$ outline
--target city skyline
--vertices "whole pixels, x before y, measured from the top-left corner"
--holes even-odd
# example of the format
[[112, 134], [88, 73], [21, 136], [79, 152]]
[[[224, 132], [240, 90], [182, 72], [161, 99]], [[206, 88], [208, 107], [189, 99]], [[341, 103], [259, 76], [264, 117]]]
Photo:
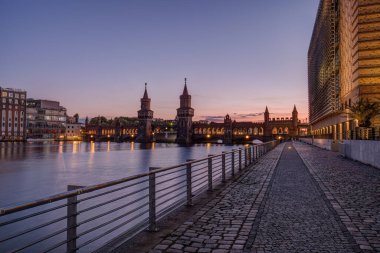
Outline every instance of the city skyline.
[[287, 3], [270, 1], [264, 3], [244, 1], [235, 3], [221, 2], [217, 5], [212, 1], [199, 3], [177, 2], [128, 2], [112, 1], [110, 5], [96, 0], [90, 3], [68, 1], [61, 3], [44, 1], [22, 4], [3, 1], [0, 12], [4, 25], [0, 27], [0, 33], [5, 35], [0, 44], [0, 85], [4, 87], [21, 88], [28, 91], [28, 97], [60, 101], [68, 110], [69, 114], [79, 113], [81, 117], [103, 115], [108, 117], [125, 116], [136, 116], [145, 82], [148, 82], [148, 91], [152, 101], [152, 108], [157, 118], [173, 119], [179, 104], [179, 96], [183, 88], [183, 78], [187, 76], [189, 91], [193, 97], [195, 120], [221, 117], [228, 113], [239, 120], [261, 120], [266, 104], [273, 117], [288, 116], [295, 103], [302, 119], [307, 118], [307, 64], [305, 60], [317, 9], [318, 1], [291, 1]]

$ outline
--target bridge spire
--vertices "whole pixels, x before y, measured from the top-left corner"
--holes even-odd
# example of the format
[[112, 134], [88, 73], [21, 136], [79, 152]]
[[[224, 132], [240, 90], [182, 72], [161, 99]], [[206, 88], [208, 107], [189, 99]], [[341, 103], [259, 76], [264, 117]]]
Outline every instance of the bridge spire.
[[187, 95], [186, 96], [190, 94], [188, 94], [187, 85], [187, 78], [184, 78], [185, 83], [183, 93], [183, 95]]
[[144, 99], [148, 99], [147, 87], [147, 83], [145, 83], [145, 89], [143, 97]]

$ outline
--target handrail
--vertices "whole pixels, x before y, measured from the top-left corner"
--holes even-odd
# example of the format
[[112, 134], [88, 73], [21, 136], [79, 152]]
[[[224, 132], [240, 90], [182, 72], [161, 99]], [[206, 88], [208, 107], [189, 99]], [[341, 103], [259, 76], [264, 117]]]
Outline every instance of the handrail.
[[[73, 252], [101, 238], [95, 235], [86, 242], [77, 247], [77, 240], [85, 234], [89, 234], [95, 231], [105, 234], [101, 230], [115, 221], [120, 220], [122, 223], [114, 226], [115, 230], [125, 225], [126, 233], [147, 228], [151, 231], [157, 231], [157, 220], [184, 204], [192, 206], [192, 199], [205, 190], [214, 191], [214, 184], [225, 183], [227, 178], [234, 178], [235, 174], [250, 166], [253, 162], [277, 145], [279, 141], [272, 141], [264, 143], [251, 145], [218, 154], [195, 160], [191, 160], [172, 166], [161, 168], [150, 168], [148, 172], [85, 187], [69, 186], [68, 191], [12, 207], [0, 209], [0, 218], [36, 207], [44, 207], [45, 209], [35, 211], [0, 223], [0, 228], [44, 214], [48, 215], [54, 220], [40, 224], [34, 224], [30, 227], [10, 235], [4, 232], [5, 238], [0, 238], [0, 249], [2, 242], [7, 242], [25, 234], [29, 234], [56, 221], [58, 216], [51, 214], [56, 210], [67, 206], [67, 212], [59, 221], [67, 219], [67, 227], [55, 231], [66, 232], [68, 238], [64, 241], [53, 241], [53, 246], [49, 246], [49, 250], [60, 247], [66, 243], [68, 252]], [[30, 242], [20, 249], [25, 249], [57, 235], [57, 232], [51, 232], [36, 241]], [[101, 223], [97, 223], [91, 228], [84, 231], [77, 231], [83, 224], [94, 225], [91, 221], [108, 216], [109, 220]], [[66, 199], [66, 204], [59, 204], [53, 208], [43, 205], [52, 203]], [[107, 189], [79, 199], [79, 195], [90, 193], [103, 189]], [[106, 188], [129, 182], [132, 183], [115, 188]], [[144, 200], [149, 200], [144, 202], [136, 207], [137, 203]], [[137, 217], [141, 217], [137, 222], [131, 224]], [[156, 186], [167, 183], [164, 188]], [[117, 194], [122, 194], [113, 197], [107, 194]], [[78, 204], [85, 203], [79, 210]], [[142, 192], [149, 190], [147, 194], [141, 195]], [[79, 215], [82, 220], [76, 220]], [[184, 180], [177, 181], [184, 176]], [[128, 221], [121, 221], [125, 217]], [[113, 230], [107, 228], [107, 232]], [[109, 217], [113, 214], [118, 216]], [[123, 190], [127, 192], [118, 192]]]
[[[0, 208], [0, 217], [4, 215], [9, 214], [28, 209], [45, 204], [51, 203], [71, 197], [83, 194], [88, 193], [108, 187], [123, 183], [151, 175], [152, 173], [156, 174], [162, 172], [176, 168], [203, 161], [207, 161], [209, 158], [213, 158], [222, 156], [222, 153], [217, 155], [211, 155], [210, 157], [199, 159], [192, 161], [182, 163], [177, 165], [161, 168], [156, 170], [138, 174], [136, 175], [114, 180], [99, 184], [85, 187], [79, 189], [57, 194], [40, 199], [20, 205], [14, 207], [6, 208]], [[223, 154], [235, 153], [239, 150], [231, 150], [233, 151], [228, 151]], [[266, 143], [259, 143], [261, 144], [256, 144], [256, 146], [260, 146]]]

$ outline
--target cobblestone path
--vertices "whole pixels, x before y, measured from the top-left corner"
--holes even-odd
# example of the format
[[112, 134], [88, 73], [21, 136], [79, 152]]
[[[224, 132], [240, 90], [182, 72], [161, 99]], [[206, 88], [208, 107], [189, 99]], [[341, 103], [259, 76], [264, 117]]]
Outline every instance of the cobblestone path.
[[253, 252], [351, 252], [360, 251], [353, 239], [326, 198], [316, 182], [311, 175], [291, 143], [286, 144], [274, 174], [274, 179], [265, 197], [260, 211], [257, 217], [252, 230], [250, 234], [250, 238], [245, 248]]
[[305, 162], [324, 193], [330, 201], [343, 222], [358, 244], [363, 251], [374, 252], [380, 252], [380, 170], [342, 157], [337, 153], [324, 150], [306, 144], [298, 143], [294, 143], [295, 147]]
[[187, 221], [166, 237], [150, 251], [155, 253], [162, 252], [215, 252], [219, 253], [228, 252], [242, 252], [261, 204], [284, 145], [281, 144], [263, 157], [238, 180], [222, 191], [221, 194], [211, 201], [197, 212], [195, 216], [191, 217]]

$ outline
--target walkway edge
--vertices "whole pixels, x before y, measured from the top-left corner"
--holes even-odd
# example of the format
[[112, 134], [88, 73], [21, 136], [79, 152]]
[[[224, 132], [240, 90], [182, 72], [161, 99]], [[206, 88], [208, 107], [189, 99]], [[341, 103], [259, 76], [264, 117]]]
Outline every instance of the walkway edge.
[[[254, 222], [252, 226], [252, 228], [249, 234], [249, 238], [246, 243], [244, 248], [244, 252], [250, 252], [254, 243], [257, 233], [259, 225], [261, 220], [256, 218], [261, 216], [262, 214], [266, 203], [267, 197], [269, 193], [268, 189], [272, 186], [274, 178], [274, 174], [275, 174], [281, 157], [284, 150], [285, 146], [286, 145], [282, 144], [282, 149], [278, 156], [276, 161], [272, 169], [268, 174], [267, 178], [265, 180], [258, 196], [253, 205], [253, 209], [255, 210]], [[259, 199], [259, 201], [256, 200]]]
[[297, 149], [294, 145], [296, 151], [303, 162], [307, 168], [312, 177], [320, 188], [324, 196], [327, 201], [335, 211], [341, 221], [345, 227], [345, 228], [349, 233], [358, 246], [360, 251], [364, 251], [370, 252], [374, 251], [374, 250], [366, 239], [362, 234], [355, 224], [353, 223], [348, 215], [340, 205], [336, 198], [334, 196], [329, 189], [323, 182], [319, 176], [317, 175], [316, 171], [312, 165], [307, 161]]

